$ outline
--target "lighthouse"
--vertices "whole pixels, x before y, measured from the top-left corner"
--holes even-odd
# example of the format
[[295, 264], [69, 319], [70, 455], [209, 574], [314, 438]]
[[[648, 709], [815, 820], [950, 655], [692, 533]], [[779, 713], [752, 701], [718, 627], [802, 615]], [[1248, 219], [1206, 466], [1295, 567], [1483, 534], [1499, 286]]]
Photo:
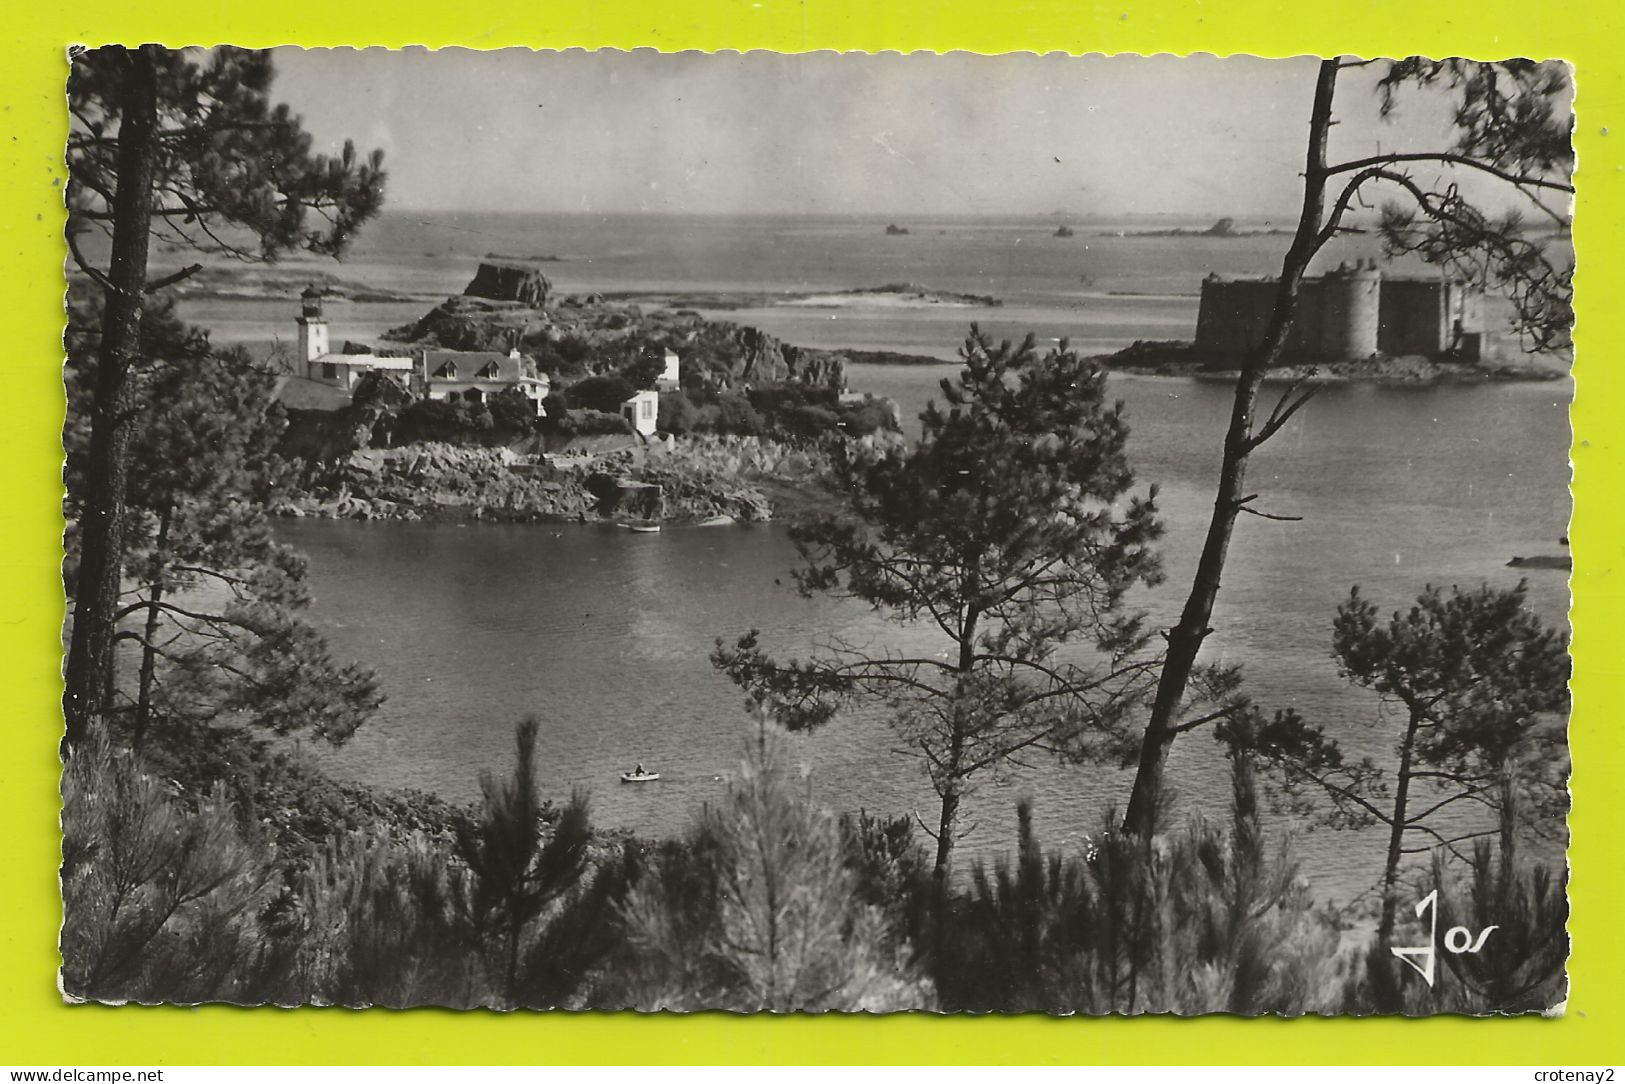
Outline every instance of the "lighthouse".
[[298, 333], [298, 346], [301, 363], [306, 369], [308, 375], [316, 375], [307, 371], [317, 360], [329, 353], [329, 338], [328, 325], [323, 314], [322, 295], [314, 285], [308, 285], [301, 294], [301, 316], [297, 319]]

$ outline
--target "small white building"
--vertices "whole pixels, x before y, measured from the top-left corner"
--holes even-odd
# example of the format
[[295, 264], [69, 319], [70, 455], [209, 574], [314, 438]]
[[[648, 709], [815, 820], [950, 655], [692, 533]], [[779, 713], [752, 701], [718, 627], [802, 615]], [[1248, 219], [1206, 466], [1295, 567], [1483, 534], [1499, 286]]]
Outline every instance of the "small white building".
[[432, 399], [481, 403], [510, 389], [517, 389], [532, 402], [538, 418], [545, 413], [543, 402], [551, 391], [550, 377], [538, 370], [533, 360], [514, 349], [509, 352], [424, 350], [421, 357], [421, 378], [425, 396]]
[[313, 286], [309, 286], [301, 293], [301, 314], [297, 320], [299, 369], [296, 375], [338, 387], [347, 393], [352, 390], [364, 375], [374, 371], [386, 373], [403, 386], [409, 386], [416, 366], [414, 360], [408, 357], [388, 357], [367, 353], [331, 353], [328, 325], [323, 313], [322, 294]]
[[644, 437], [654, 437], [658, 427], [658, 413], [659, 393], [654, 390], [641, 390], [623, 402], [621, 409], [622, 416], [630, 423], [635, 432]]
[[658, 391], [665, 392], [675, 392], [680, 390], [680, 358], [674, 351], [667, 349], [664, 354], [664, 371], [655, 379], [655, 386]]

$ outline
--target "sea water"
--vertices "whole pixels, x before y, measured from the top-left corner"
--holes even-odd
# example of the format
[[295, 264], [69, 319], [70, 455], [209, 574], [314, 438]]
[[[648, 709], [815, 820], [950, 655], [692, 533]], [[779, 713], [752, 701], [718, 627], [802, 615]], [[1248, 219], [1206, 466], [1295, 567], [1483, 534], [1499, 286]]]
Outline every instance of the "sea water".
[[[547, 796], [588, 791], [596, 823], [652, 835], [679, 833], [736, 769], [748, 725], [740, 693], [708, 665], [713, 643], [757, 628], [771, 652], [801, 655], [828, 637], [941, 651], [925, 631], [898, 629], [865, 609], [824, 598], [802, 600], [789, 586], [795, 554], [782, 525], [675, 529], [647, 536], [596, 525], [471, 525], [292, 521], [280, 533], [310, 556], [315, 620], [341, 655], [377, 669], [389, 701], [346, 748], [318, 753], [336, 774], [383, 786], [414, 786], [459, 801], [477, 798], [479, 771], [509, 764], [514, 723], [528, 713], [540, 717], [539, 778]], [[1343, 741], [1352, 754], [1390, 758], [1395, 715], [1339, 677], [1331, 651], [1331, 618], [1353, 584], [1386, 611], [1405, 607], [1426, 585], [1514, 585], [1523, 575], [1505, 564], [1511, 556], [1559, 552], [1568, 517], [1568, 381], [1420, 389], [1356, 386], [1327, 388], [1254, 458], [1248, 484], [1261, 510], [1301, 520], [1240, 519], [1203, 659], [1243, 664], [1249, 692], [1267, 709], [1293, 707]], [[885, 220], [531, 216], [391, 216], [364, 235], [350, 264], [325, 269], [365, 284], [437, 297], [458, 291], [484, 254], [560, 257], [540, 265], [560, 292], [818, 293], [899, 282], [1004, 298], [1004, 307], [709, 306], [801, 345], [881, 348], [949, 359], [973, 317], [1000, 334], [1072, 339], [1090, 350], [1191, 335], [1202, 275], [1270, 272], [1286, 238], [1135, 238], [1081, 225], [1061, 239], [1045, 221], [903, 221], [907, 236], [885, 235]], [[1187, 590], [1210, 507], [1231, 389], [1182, 379], [1113, 375], [1109, 387], [1128, 404], [1131, 460], [1142, 487], [1160, 485], [1167, 582], [1134, 598], [1162, 624], [1172, 622]], [[1045, 844], [1077, 849], [1127, 797], [1132, 775], [1108, 766], [1059, 765], [1039, 757], [988, 779], [965, 804], [961, 856], [988, 859], [1014, 848], [1016, 800], [1030, 797]], [[857, 713], [794, 742], [814, 793], [834, 809], [935, 819], [923, 765], [875, 713]], [[1369, 887], [1381, 863], [1380, 843], [1276, 819], [1272, 831], [1291, 831], [1318, 896], [1347, 900]], [[1220, 748], [1200, 731], [1174, 744], [1168, 776], [1181, 816], [1224, 817], [1229, 790]], [[190, 301], [187, 313], [224, 341], [258, 342], [294, 317], [288, 301]], [[953, 365], [853, 366], [851, 386], [892, 397], [912, 419]], [[367, 338], [428, 308], [425, 302], [329, 306], [334, 339]], [[1529, 571], [1530, 602], [1549, 625], [1565, 625], [1569, 591], [1562, 571]], [[659, 785], [620, 785], [617, 774], [639, 762], [663, 775]]]
[[[361, 232], [345, 261], [295, 256], [284, 259], [284, 270], [331, 274], [409, 296], [406, 302], [329, 303], [333, 340], [374, 341], [384, 330], [409, 322], [446, 295], [462, 291], [483, 258], [533, 258], [559, 294], [681, 293], [714, 303], [695, 306], [709, 315], [742, 319], [799, 345], [899, 350], [951, 360], [972, 319], [1000, 335], [1068, 339], [1087, 352], [1118, 349], [1138, 339], [1191, 338], [1202, 276], [1267, 274], [1277, 269], [1288, 238], [1268, 231], [1281, 225], [1261, 220], [1239, 228], [1256, 231], [1232, 238], [1147, 236], [1143, 232], [1172, 222], [1077, 222], [1072, 237], [1055, 237], [1056, 219], [1021, 219], [515, 214], [390, 211]], [[186, 313], [224, 342], [290, 340], [292, 291], [286, 299], [187, 302]], [[821, 307], [758, 304], [765, 298], [903, 284], [999, 299], [1001, 306]], [[1378, 254], [1374, 241], [1356, 237], [1324, 254], [1315, 267]], [[727, 295], [752, 299], [751, 309], [733, 309]], [[893, 223], [909, 231], [901, 236], [884, 232]]]

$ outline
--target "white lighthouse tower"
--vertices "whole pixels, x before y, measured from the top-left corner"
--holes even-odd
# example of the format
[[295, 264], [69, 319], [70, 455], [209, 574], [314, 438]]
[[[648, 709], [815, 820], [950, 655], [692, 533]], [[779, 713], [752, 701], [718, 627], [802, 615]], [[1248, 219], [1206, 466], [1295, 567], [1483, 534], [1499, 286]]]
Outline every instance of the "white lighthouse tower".
[[321, 293], [311, 284], [301, 294], [302, 307], [300, 316], [297, 321], [299, 355], [308, 377], [317, 377], [318, 373], [314, 371], [316, 362], [330, 351], [328, 325], [323, 314]]

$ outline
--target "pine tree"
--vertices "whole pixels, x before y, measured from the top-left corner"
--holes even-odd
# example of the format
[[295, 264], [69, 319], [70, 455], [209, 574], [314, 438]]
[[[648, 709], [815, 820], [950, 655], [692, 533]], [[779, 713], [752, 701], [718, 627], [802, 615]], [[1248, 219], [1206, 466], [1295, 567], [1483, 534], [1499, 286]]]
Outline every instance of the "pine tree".
[[1518, 794], [1508, 775], [1502, 802], [1498, 846], [1488, 838], [1475, 839], [1469, 874], [1459, 876], [1460, 865], [1448, 866], [1444, 849], [1434, 850], [1433, 882], [1443, 887], [1438, 902], [1440, 928], [1460, 926], [1475, 932], [1493, 929], [1480, 952], [1446, 953], [1443, 960], [1459, 991], [1453, 1008], [1480, 1013], [1546, 1011], [1563, 1001], [1570, 944], [1566, 924], [1568, 913], [1567, 868], [1525, 861], [1517, 839], [1524, 826], [1520, 822]]
[[[378, 151], [360, 161], [349, 144], [338, 158], [311, 154], [311, 140], [285, 106], [273, 107], [267, 95], [273, 72], [268, 53], [225, 48], [200, 53], [145, 45], [135, 49], [114, 46], [74, 51], [67, 93], [72, 123], [66, 154], [69, 175], [67, 240], [74, 263], [104, 294], [102, 329], [92, 377], [85, 479], [78, 520], [79, 552], [64, 697], [67, 745], [81, 742], [105, 707], [122, 582], [127, 518], [125, 506], [135, 428], [130, 408], [132, 378], [150, 360], [142, 354], [142, 323], [150, 295], [200, 269], [196, 263], [157, 280], [148, 280], [148, 257], [151, 238], [244, 258], [270, 258], [296, 247], [336, 256], [381, 205], [384, 176]], [[110, 242], [107, 264], [99, 267], [87, 250], [86, 236], [100, 230]]]
[[896, 621], [940, 634], [944, 650], [913, 655], [832, 644], [807, 661], [774, 662], [752, 632], [732, 645], [719, 644], [712, 661], [793, 729], [815, 728], [860, 701], [884, 705], [901, 737], [921, 754], [941, 804], [935, 828], [937, 876], [945, 877], [957, 833], [961, 804], [977, 776], [998, 770], [1026, 751], [1080, 752], [1094, 738], [1120, 741], [1131, 709], [1155, 666], [1140, 619], [1120, 611], [1130, 587], [1159, 580], [1155, 489], [1143, 497], [1127, 497], [1134, 480], [1125, 454], [1128, 426], [1120, 404], [1107, 402], [1104, 371], [1064, 347], [1041, 355], [1030, 336], [1021, 345], [994, 344], [974, 326], [962, 352], [965, 367], [957, 380], [943, 380], [946, 410], [932, 403], [922, 417], [922, 437], [915, 446], [849, 447], [837, 461], [832, 489], [843, 503], [839, 511], [797, 526], [790, 533], [805, 564], [794, 573], [801, 592], [856, 599]]
[[116, 751], [98, 739], [71, 760], [63, 776], [62, 984], [69, 996], [94, 999], [198, 1002], [243, 995], [240, 980], [252, 970], [254, 913], [269, 898], [272, 855], [263, 841], [242, 831], [224, 794], [210, 793], [188, 810], [127, 751]]
[[[303, 558], [273, 538], [266, 506], [283, 482], [287, 471], [274, 452], [285, 422], [272, 397], [275, 379], [240, 351], [212, 349], [203, 333], [181, 323], [161, 304], [143, 323], [144, 347], [153, 358], [131, 390], [127, 405], [136, 433], [131, 452], [144, 467], [128, 485], [121, 564], [127, 572], [113, 645], [133, 643], [140, 657], [133, 691], [113, 667], [106, 673], [108, 707], [124, 719], [137, 745], [161, 722], [174, 742], [188, 728], [225, 722], [242, 732], [307, 730], [335, 743], [344, 741], [382, 700], [371, 672], [334, 662], [323, 639], [300, 615], [308, 602]], [[81, 509], [90, 485], [88, 418], [99, 323], [93, 302], [72, 310], [68, 338], [67, 502], [70, 519]], [[80, 538], [69, 537], [67, 569], [73, 591]]]
[[[1396, 920], [1398, 871], [1404, 855], [1440, 846], [1451, 848], [1478, 833], [1447, 837], [1434, 827], [1439, 813], [1463, 801], [1496, 810], [1503, 795], [1503, 779], [1519, 767], [1517, 759], [1540, 741], [1541, 718], [1567, 710], [1569, 662], [1564, 642], [1529, 610], [1523, 582], [1508, 591], [1485, 586], [1474, 591], [1426, 589], [1411, 609], [1381, 622], [1377, 607], [1354, 590], [1338, 611], [1333, 642], [1344, 674], [1353, 682], [1372, 689], [1402, 708], [1403, 728], [1396, 743], [1397, 766], [1390, 806], [1379, 817], [1389, 828], [1378, 943], [1386, 948]], [[1416, 835], [1426, 837], [1425, 844], [1406, 846]]]
[[[1532, 811], [1538, 825], [1559, 823], [1567, 802], [1562, 731], [1551, 722], [1568, 708], [1569, 659], [1563, 639], [1528, 609], [1525, 584], [1509, 589], [1424, 589], [1412, 607], [1383, 620], [1376, 606], [1354, 589], [1336, 613], [1333, 646], [1343, 675], [1398, 708], [1391, 776], [1370, 758], [1348, 763], [1336, 741], [1292, 711], [1227, 721], [1219, 734], [1235, 748], [1246, 748], [1284, 776], [1289, 788], [1319, 787], [1333, 804], [1332, 824], [1338, 827], [1384, 826], [1387, 833], [1375, 954], [1385, 965], [1400, 906], [1400, 877], [1406, 858], [1440, 849], [1457, 859], [1471, 862], [1469, 847], [1498, 833], [1509, 852], [1530, 824], [1511, 825], [1514, 809]], [[1474, 807], [1493, 816], [1495, 827], [1450, 826], [1452, 817]]]
[[544, 832], [541, 803], [535, 787], [535, 746], [539, 723], [531, 716], [516, 727], [516, 758], [513, 774], [504, 780], [483, 772], [480, 781], [484, 799], [477, 822], [457, 826], [457, 853], [473, 874], [472, 902], [474, 927], [500, 944], [503, 1000], [507, 1006], [515, 1005], [522, 942], [528, 928], [540, 917], [546, 907], [574, 888], [584, 873], [590, 832], [585, 795], [574, 794], [549, 833]]
[[[1397, 201], [1385, 208], [1379, 230], [1388, 254], [1414, 253], [1449, 271], [1507, 294], [1515, 305], [1517, 327], [1535, 349], [1556, 350], [1565, 347], [1572, 318], [1572, 269], [1553, 265], [1538, 242], [1523, 238], [1518, 215], [1496, 219], [1475, 207], [1448, 177], [1450, 170], [1496, 179], [1526, 200], [1529, 208], [1567, 227], [1568, 207], [1548, 207], [1547, 200], [1566, 201], [1573, 193], [1567, 70], [1562, 64], [1511, 60], [1492, 64], [1463, 60], [1358, 61], [1332, 57], [1320, 62], [1312, 101], [1300, 218], [1279, 275], [1275, 302], [1263, 337], [1242, 362], [1223, 445], [1213, 511], [1193, 581], [1179, 619], [1167, 632], [1168, 651], [1139, 750], [1137, 773], [1124, 821], [1129, 830], [1148, 839], [1156, 829], [1165, 761], [1172, 742], [1188, 728], [1178, 720], [1207, 637], [1235, 524], [1242, 513], [1281, 519], [1257, 509], [1245, 483], [1250, 455], [1284, 427], [1313, 394], [1297, 384], [1287, 389], [1261, 422], [1255, 410], [1266, 372], [1281, 362], [1292, 325], [1300, 286], [1313, 258], [1332, 240], [1352, 230], [1344, 221], [1351, 209], [1377, 189], [1397, 194]], [[1383, 153], [1336, 162], [1328, 158], [1338, 77], [1344, 69], [1388, 64], [1378, 84], [1382, 113], [1388, 115], [1407, 86], [1441, 89], [1457, 98], [1455, 145], [1427, 152]], [[1419, 179], [1410, 171], [1418, 166], [1442, 169], [1447, 174], [1436, 182]]]
[[1270, 848], [1261, 823], [1251, 754], [1232, 751], [1230, 831], [1196, 820], [1184, 830], [1159, 835], [1151, 844], [1123, 832], [1112, 814], [1080, 854], [1046, 853], [1034, 834], [1030, 804], [1018, 803], [1018, 848], [1014, 861], [999, 859], [990, 870], [977, 863], [968, 890], [953, 897], [941, 920], [948, 928], [947, 951], [938, 953], [931, 963], [945, 1007], [953, 1010], [1109, 1013], [1168, 1012], [1300, 1013], [1330, 1008], [1329, 966], [1336, 955], [1336, 933], [1311, 909], [1288, 845]]
[[847, 868], [839, 822], [816, 806], [790, 772], [783, 738], [761, 717], [739, 773], [723, 802], [707, 806], [683, 860], [655, 866], [630, 892], [621, 906], [630, 961], [622, 981], [626, 1001], [641, 1009], [719, 1009], [784, 1012], [879, 1011], [931, 1008], [932, 992], [906, 962], [907, 949], [890, 938], [880, 910], [859, 900], [853, 873]]

